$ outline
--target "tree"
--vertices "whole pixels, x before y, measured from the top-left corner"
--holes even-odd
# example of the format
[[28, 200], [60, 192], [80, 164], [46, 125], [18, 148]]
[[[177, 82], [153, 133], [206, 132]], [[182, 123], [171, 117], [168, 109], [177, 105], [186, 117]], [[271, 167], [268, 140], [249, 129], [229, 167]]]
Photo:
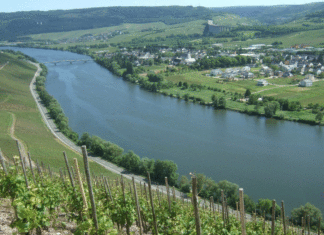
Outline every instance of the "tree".
[[226, 100], [224, 96], [219, 99], [219, 103], [218, 108], [221, 109], [225, 109], [226, 107]]
[[127, 62], [126, 65], [126, 73], [129, 74], [133, 74], [134, 73], [133, 64], [131, 62]]
[[253, 213], [255, 211], [256, 207], [256, 203], [246, 194], [244, 194], [244, 203], [245, 211], [249, 213]]
[[251, 93], [250, 89], [247, 89], [244, 95], [245, 98], [249, 97], [251, 94]]
[[148, 59], [148, 61], [147, 61], [149, 66], [155, 65], [154, 64], [154, 60], [152, 59]]
[[181, 192], [188, 193], [190, 192], [190, 182], [188, 178], [186, 176], [182, 175], [180, 180], [179, 183], [179, 188]]
[[214, 99], [213, 102], [213, 107], [216, 109], [225, 109], [226, 107], [226, 100], [224, 96], [218, 99], [216, 96], [211, 98]]
[[302, 206], [298, 208], [293, 209], [291, 213], [291, 217], [292, 221], [297, 221], [297, 224], [301, 225], [301, 218], [303, 217], [310, 216], [310, 225], [312, 226], [317, 225], [319, 217], [320, 218], [322, 219], [322, 214], [320, 210], [313, 205], [309, 203], [306, 203], [305, 206]]
[[168, 182], [171, 186], [176, 185], [176, 183], [178, 180], [179, 175], [180, 174], [176, 173], [177, 169], [178, 169], [176, 164], [172, 161], [168, 160], [161, 161], [163, 160], [156, 160], [154, 166], [154, 172], [152, 178], [156, 181], [164, 185], [165, 179], [166, 176], [168, 178]]
[[121, 157], [120, 166], [124, 167], [128, 170], [135, 173], [139, 173], [139, 167], [141, 160], [140, 162], [140, 157], [133, 152], [134, 151], [129, 151], [129, 152], [125, 154]]
[[315, 120], [319, 122], [320, 123], [322, 121], [323, 117], [323, 113], [322, 112], [318, 112], [315, 118]]
[[236, 202], [238, 202], [239, 198], [238, 191], [239, 193], [239, 186], [226, 180], [222, 180], [224, 181], [219, 181], [217, 184], [217, 193], [219, 198], [221, 195], [221, 190], [225, 191], [224, 192], [225, 197], [226, 195], [228, 205], [233, 206], [231, 207], [236, 207]]
[[[256, 207], [256, 208], [261, 210], [261, 213], [265, 212], [267, 218], [270, 219], [272, 215], [272, 200], [268, 199], [259, 199], [257, 204]], [[277, 217], [280, 213], [280, 208], [276, 203], [275, 205], [275, 216]]]
[[268, 117], [273, 117], [278, 109], [279, 109], [280, 105], [277, 101], [270, 101], [272, 102], [267, 102], [264, 107], [265, 112], [265, 116]]
[[150, 82], [162, 82], [163, 80], [163, 76], [161, 74], [149, 73], [148, 72], [147, 77], [148, 77]]
[[150, 159], [145, 157], [143, 158], [142, 158], [140, 163], [139, 164], [139, 170], [140, 174], [147, 176], [146, 175], [148, 171], [152, 176], [154, 172], [154, 167], [155, 163], [154, 159]]

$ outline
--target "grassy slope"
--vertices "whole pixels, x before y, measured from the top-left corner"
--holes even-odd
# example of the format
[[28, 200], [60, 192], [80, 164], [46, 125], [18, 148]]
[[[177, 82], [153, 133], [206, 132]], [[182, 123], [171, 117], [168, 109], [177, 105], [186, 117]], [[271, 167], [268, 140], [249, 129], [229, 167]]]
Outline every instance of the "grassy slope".
[[[0, 64], [2, 65], [4, 61], [10, 61], [10, 63], [0, 71], [0, 87], [1, 91], [0, 104], [0, 147], [5, 155], [9, 158], [18, 154], [15, 143], [10, 137], [8, 129], [11, 125], [12, 121], [12, 117], [11, 113], [15, 115], [16, 119], [15, 135], [24, 142], [33, 159], [37, 159], [44, 162], [46, 165], [50, 165], [56, 171], [60, 168], [65, 168], [62, 152], [65, 150], [72, 164], [72, 158], [78, 158], [80, 166], [83, 166], [81, 156], [62, 145], [53, 136], [44, 123], [29, 90], [29, 84], [36, 70], [33, 65], [17, 60], [14, 56], [4, 53], [0, 53]], [[117, 176], [95, 163], [91, 163], [91, 170], [97, 174], [102, 174], [113, 177]]]

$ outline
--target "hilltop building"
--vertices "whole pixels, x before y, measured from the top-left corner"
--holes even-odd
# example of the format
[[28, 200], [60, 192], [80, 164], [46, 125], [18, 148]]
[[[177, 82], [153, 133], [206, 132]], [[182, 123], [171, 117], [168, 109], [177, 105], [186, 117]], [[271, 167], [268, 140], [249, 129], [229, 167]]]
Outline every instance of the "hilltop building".
[[227, 26], [215, 25], [212, 20], [208, 20], [207, 25], [208, 32], [214, 34], [218, 34], [224, 31], [230, 31], [232, 27], [231, 26]]

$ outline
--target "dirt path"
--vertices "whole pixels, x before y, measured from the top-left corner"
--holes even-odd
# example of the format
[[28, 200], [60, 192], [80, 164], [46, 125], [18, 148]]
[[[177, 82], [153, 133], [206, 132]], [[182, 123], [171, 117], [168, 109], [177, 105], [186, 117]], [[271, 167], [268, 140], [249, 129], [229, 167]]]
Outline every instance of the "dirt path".
[[9, 61], [7, 61], [4, 65], [0, 67], [0, 70], [2, 70], [5, 66], [9, 64]]
[[[9, 112], [11, 114], [12, 118], [12, 124], [10, 128], [9, 126], [9, 132], [12, 139], [16, 141], [18, 140], [21, 154], [23, 159], [26, 161], [24, 162], [29, 162], [27, 153], [26, 149], [27, 149], [23, 141], [19, 139], [15, 136], [16, 117], [13, 113]], [[35, 165], [34, 163], [31, 164]]]
[[288, 85], [282, 85], [272, 84], [268, 84], [270, 85], [274, 85], [275, 87], [265, 89], [251, 93], [252, 94], [260, 93], [261, 92], [274, 89], [284, 87], [290, 87], [297, 86], [300, 84]]

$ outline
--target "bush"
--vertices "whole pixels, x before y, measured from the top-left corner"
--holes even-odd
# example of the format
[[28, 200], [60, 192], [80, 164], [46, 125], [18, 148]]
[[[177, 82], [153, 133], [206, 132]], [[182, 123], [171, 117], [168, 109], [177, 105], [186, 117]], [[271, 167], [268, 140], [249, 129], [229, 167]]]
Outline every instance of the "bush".
[[291, 220], [295, 222], [297, 222], [298, 225], [301, 225], [301, 218], [306, 216], [310, 216], [310, 224], [311, 226], [315, 226], [318, 224], [318, 220], [320, 217], [322, 221], [322, 215], [320, 210], [313, 205], [309, 203], [306, 203], [305, 205], [298, 208], [293, 209], [291, 213]]
[[148, 80], [151, 82], [162, 82], [163, 80], [163, 76], [161, 74], [149, 73], [148, 75], [147, 73]]
[[267, 102], [264, 107], [265, 112], [265, 116], [268, 117], [273, 117], [278, 109], [279, 109], [280, 105], [277, 101], [270, 101], [272, 102]]

